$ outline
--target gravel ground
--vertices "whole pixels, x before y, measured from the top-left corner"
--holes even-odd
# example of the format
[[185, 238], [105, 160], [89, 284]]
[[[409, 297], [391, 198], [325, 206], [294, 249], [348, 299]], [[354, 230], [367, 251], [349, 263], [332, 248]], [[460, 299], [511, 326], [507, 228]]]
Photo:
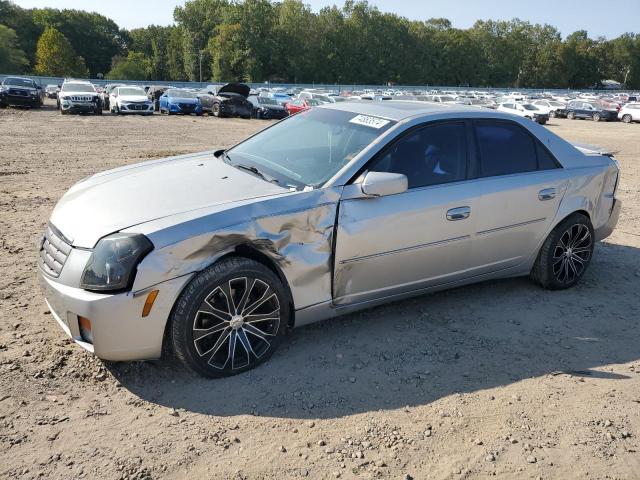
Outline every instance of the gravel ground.
[[622, 165], [620, 193], [624, 206], [618, 230], [596, 249], [594, 261], [580, 285], [570, 291], [548, 292], [523, 279], [489, 282], [393, 304], [295, 330], [269, 362], [251, 373], [212, 382], [191, 375], [167, 360], [124, 364], [103, 363], [68, 341], [47, 310], [36, 282], [36, 244], [55, 202], [74, 182], [98, 171], [148, 159], [229, 145], [266, 126], [268, 122], [207, 118], [134, 118], [61, 116], [50, 106], [38, 111], [0, 110], [0, 478], [81, 478], [124, 479], [204, 478], [237, 479], [343, 478], [446, 479], [497, 477], [507, 479], [640, 479], [640, 125], [554, 120], [547, 126], [565, 138], [614, 148]]

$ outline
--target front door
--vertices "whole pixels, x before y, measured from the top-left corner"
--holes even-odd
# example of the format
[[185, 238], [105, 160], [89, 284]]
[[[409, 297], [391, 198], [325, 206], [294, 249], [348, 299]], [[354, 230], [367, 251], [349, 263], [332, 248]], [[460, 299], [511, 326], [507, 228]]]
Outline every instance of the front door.
[[389, 146], [370, 163], [367, 170], [400, 173], [408, 177], [409, 189], [405, 193], [373, 198], [363, 197], [358, 184], [346, 186], [339, 209], [333, 286], [334, 302], [339, 305], [360, 303], [411, 291], [464, 278], [470, 265], [471, 237], [474, 231], [474, 193], [468, 182], [467, 126], [464, 121], [431, 124], [414, 129]]

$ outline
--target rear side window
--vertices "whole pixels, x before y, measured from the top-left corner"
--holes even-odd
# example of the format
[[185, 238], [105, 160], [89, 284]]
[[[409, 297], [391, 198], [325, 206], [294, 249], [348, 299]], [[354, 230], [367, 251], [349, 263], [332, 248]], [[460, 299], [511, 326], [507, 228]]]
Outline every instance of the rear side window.
[[558, 164], [554, 157], [551, 154], [539, 141], [535, 140], [536, 144], [538, 161], [538, 170], [549, 170], [558, 168]]
[[507, 122], [480, 121], [475, 123], [475, 131], [480, 158], [479, 177], [486, 177], [528, 172], [537, 170], [537, 160], [536, 145], [531, 135], [518, 125]]

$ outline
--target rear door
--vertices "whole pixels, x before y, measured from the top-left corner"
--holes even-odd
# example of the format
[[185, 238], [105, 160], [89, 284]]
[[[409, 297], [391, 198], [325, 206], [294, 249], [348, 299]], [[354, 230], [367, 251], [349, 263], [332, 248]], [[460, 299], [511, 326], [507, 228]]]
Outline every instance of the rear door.
[[566, 173], [552, 155], [532, 133], [520, 124], [507, 120], [478, 120], [473, 122], [474, 126], [477, 156], [477, 197], [475, 203], [475, 233], [472, 244], [472, 264], [476, 274], [488, 273], [515, 266], [523, 262], [537, 249], [555, 216], [567, 185]]

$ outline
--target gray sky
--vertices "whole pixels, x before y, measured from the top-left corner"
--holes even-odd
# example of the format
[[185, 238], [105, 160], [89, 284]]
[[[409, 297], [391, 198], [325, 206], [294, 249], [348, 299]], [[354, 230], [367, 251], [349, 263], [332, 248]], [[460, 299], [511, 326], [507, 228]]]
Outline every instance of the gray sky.
[[[450, 19], [455, 27], [468, 28], [478, 19], [510, 19], [516, 17], [536, 23], [548, 23], [555, 26], [565, 35], [580, 29], [587, 30], [592, 37], [601, 36], [612, 38], [626, 32], [640, 32], [640, 0], [619, 0], [610, 3], [599, 0], [494, 0], [487, 1], [474, 0], [370, 0], [370, 4], [376, 5], [380, 10], [391, 12], [413, 19], [425, 20], [432, 17], [444, 17]], [[112, 19], [121, 26], [129, 29], [153, 24], [166, 25], [173, 23], [173, 11], [175, 6], [183, 4], [183, 0], [12, 0], [17, 4], [26, 8], [37, 7], [70, 8], [81, 9], [98, 12]], [[334, 4], [343, 5], [343, 1], [306, 0], [308, 4], [316, 11], [325, 6]]]

